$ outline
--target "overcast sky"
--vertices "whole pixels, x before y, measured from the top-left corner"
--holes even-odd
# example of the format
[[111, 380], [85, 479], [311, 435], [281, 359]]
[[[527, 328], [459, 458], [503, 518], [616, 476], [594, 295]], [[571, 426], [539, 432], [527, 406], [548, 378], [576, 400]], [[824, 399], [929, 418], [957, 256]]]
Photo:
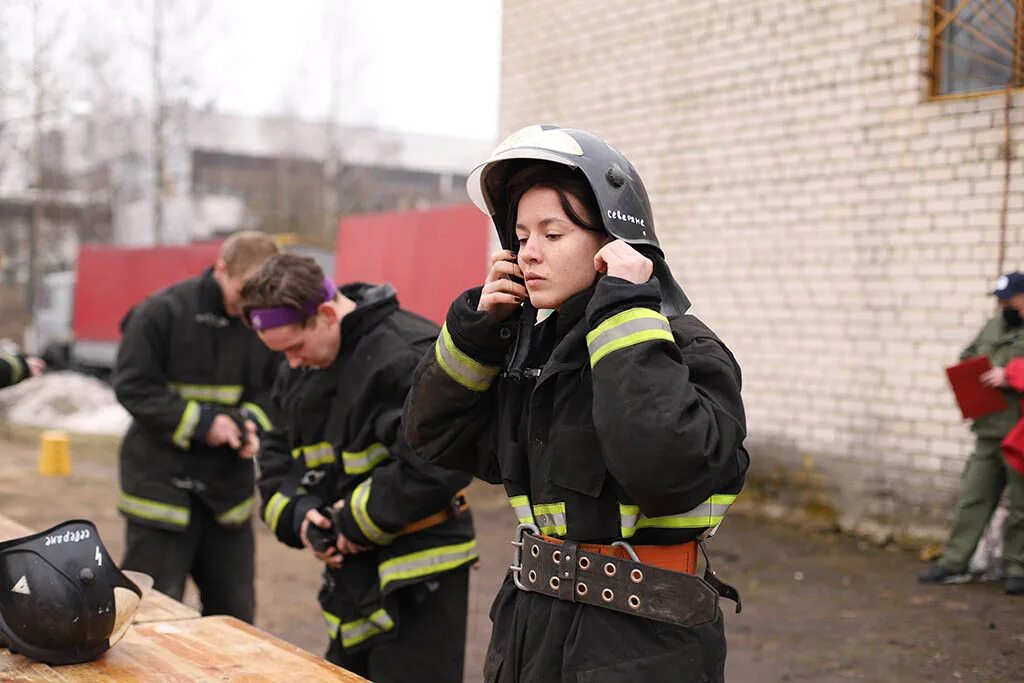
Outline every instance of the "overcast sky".
[[[496, 136], [500, 50], [500, 0], [210, 0], [210, 9], [199, 28], [180, 30], [168, 50], [169, 69], [183, 68], [196, 83], [188, 92], [194, 103], [210, 102], [220, 110], [257, 114], [297, 114], [311, 119], [328, 115], [331, 73], [340, 73], [336, 113], [347, 123], [367, 123], [406, 131], [491, 139]], [[41, 9], [61, 27], [62, 49], [55, 52], [74, 65], [82, 38], [97, 37], [116, 47], [118, 76], [141, 102], [147, 101], [150, 84], [147, 71], [148, 12], [151, 0], [40, 0]], [[9, 54], [26, 61], [29, 0], [0, 0]], [[2, 105], [8, 114], [32, 107], [23, 83]], [[169, 15], [199, 0], [164, 0]], [[173, 33], [177, 17], [170, 17], [168, 24]]]

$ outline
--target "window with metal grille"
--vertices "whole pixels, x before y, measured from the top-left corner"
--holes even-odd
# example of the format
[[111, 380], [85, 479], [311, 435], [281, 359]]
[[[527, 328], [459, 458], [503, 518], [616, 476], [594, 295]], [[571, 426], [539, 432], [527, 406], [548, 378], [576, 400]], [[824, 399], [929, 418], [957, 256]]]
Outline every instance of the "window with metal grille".
[[931, 53], [931, 94], [937, 97], [961, 94], [984, 93], [1024, 85], [1024, 40], [1024, 0], [932, 0]]

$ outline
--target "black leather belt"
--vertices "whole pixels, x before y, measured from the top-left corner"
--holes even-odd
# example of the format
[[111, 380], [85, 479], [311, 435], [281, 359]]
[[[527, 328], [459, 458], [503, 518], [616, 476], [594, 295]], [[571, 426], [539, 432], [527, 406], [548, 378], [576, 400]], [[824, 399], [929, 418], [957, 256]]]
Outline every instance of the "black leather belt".
[[[704, 579], [642, 563], [635, 559], [623, 559], [581, 550], [576, 542], [551, 543], [540, 538], [538, 528], [530, 523], [517, 527], [517, 537], [512, 543], [515, 547], [515, 559], [511, 568], [516, 586], [523, 591], [540, 593], [557, 599], [600, 607], [648, 619], [689, 627], [696, 627], [713, 622], [718, 614], [718, 591]], [[629, 544], [619, 543], [634, 557]]]

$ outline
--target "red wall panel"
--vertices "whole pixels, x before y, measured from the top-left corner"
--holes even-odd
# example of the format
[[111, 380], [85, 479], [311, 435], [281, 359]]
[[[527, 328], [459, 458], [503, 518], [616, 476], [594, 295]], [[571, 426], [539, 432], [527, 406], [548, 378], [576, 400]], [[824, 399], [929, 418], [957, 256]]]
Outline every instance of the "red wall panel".
[[492, 231], [489, 218], [470, 204], [433, 209], [354, 216], [341, 220], [336, 243], [336, 280], [339, 284], [350, 282], [391, 283], [397, 291], [402, 307], [441, 323], [452, 300], [464, 290], [482, 284], [487, 272], [489, 240]]
[[120, 339], [120, 321], [128, 310], [147, 296], [171, 284], [200, 273], [215, 262], [219, 254], [220, 240], [181, 246], [169, 246], [149, 248], [124, 248], [96, 245], [81, 245], [77, 267], [72, 327], [78, 340], [116, 341]]

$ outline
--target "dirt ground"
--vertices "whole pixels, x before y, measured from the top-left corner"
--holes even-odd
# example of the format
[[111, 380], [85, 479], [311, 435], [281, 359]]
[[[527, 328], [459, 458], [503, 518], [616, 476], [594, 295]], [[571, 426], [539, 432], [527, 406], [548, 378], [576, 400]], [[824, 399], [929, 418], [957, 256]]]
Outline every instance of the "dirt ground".
[[[913, 579], [923, 566], [913, 553], [895, 548], [880, 548], [835, 533], [802, 531], [765, 521], [743, 511], [741, 501], [710, 545], [717, 573], [742, 591], [744, 610], [735, 616], [730, 602], [723, 601], [729, 641], [728, 680], [737, 683], [864, 681], [934, 682], [939, 681], [1024, 682], [1024, 599], [1005, 596], [997, 583], [934, 587], [918, 586]], [[37, 452], [30, 435], [0, 431], [0, 512], [36, 530], [74, 516], [93, 519], [114, 556], [121, 556], [123, 524], [115, 510], [116, 488], [115, 448], [111, 442], [97, 439], [73, 442], [73, 476], [66, 478], [42, 478], [35, 473]], [[280, 545], [258, 525], [258, 626], [315, 653], [323, 653], [327, 636], [314, 598], [318, 584], [318, 569], [313, 559]], [[479, 681], [490, 626], [486, 610], [509, 562], [508, 536], [515, 522], [500, 491], [476, 485], [471, 492], [483, 562], [472, 575], [466, 681]]]

